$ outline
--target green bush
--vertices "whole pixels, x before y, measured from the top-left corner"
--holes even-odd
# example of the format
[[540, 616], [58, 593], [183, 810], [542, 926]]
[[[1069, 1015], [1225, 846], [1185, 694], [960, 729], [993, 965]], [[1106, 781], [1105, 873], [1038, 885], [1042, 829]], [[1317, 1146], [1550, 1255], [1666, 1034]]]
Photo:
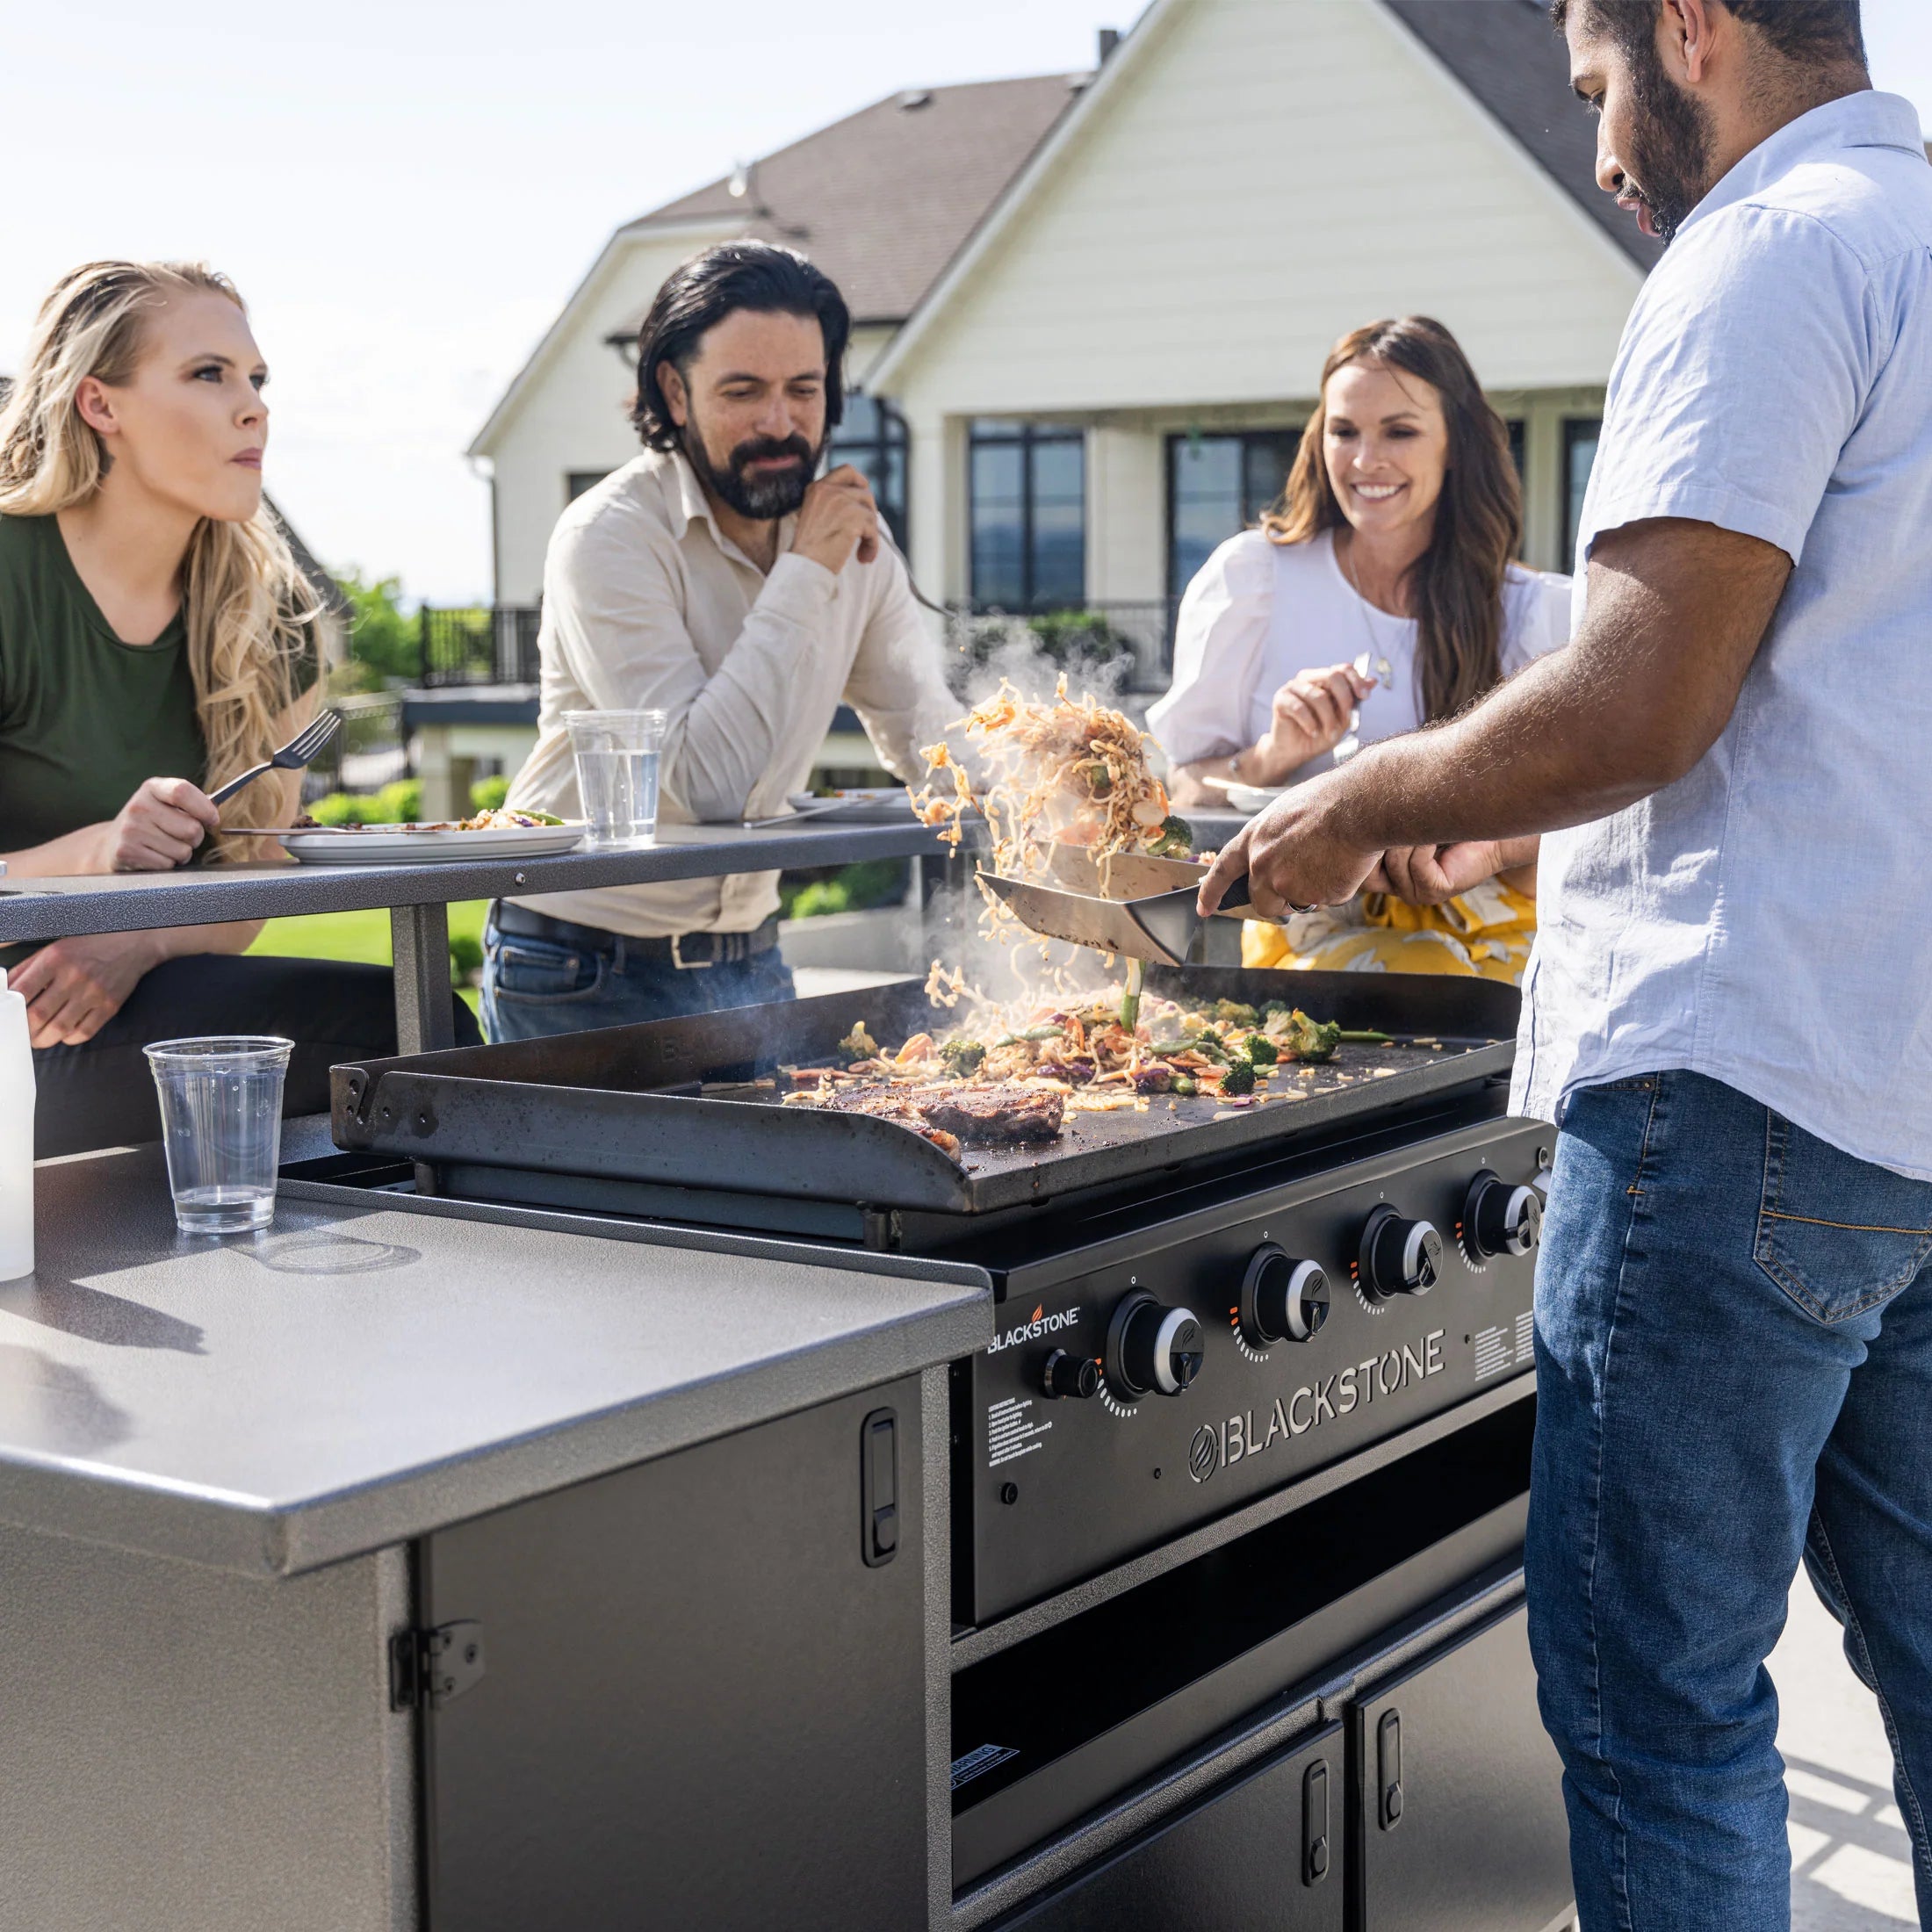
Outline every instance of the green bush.
[[420, 780], [410, 779], [395, 782], [370, 795], [330, 793], [308, 806], [309, 815], [324, 826], [356, 825], [400, 824], [415, 823], [422, 818], [422, 789]]
[[831, 873], [802, 873], [785, 876], [781, 882], [782, 917], [805, 918], [868, 909], [898, 903], [905, 898], [908, 871], [903, 861], [875, 860], [853, 863]]
[[1031, 633], [1041, 655], [1056, 666], [1069, 669], [1078, 667], [1089, 673], [1132, 659], [1135, 652], [1131, 638], [1114, 628], [1104, 614], [1093, 610], [1065, 609], [1020, 616], [983, 616], [965, 618], [960, 644], [971, 662], [991, 663], [1013, 644], [1015, 628], [1021, 625]]
[[508, 777], [501, 775], [482, 779], [472, 785], [469, 795], [471, 809], [475, 813], [500, 809], [506, 804], [510, 782]]
[[449, 941], [453, 977], [458, 984], [470, 984], [473, 977], [480, 974], [484, 960], [483, 948], [479, 940], [467, 934], [452, 932]]

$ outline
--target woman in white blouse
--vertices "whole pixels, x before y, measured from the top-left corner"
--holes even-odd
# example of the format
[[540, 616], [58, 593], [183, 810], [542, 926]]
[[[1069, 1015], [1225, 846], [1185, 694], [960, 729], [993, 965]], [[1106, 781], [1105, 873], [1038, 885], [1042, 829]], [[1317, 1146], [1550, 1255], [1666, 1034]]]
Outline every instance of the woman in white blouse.
[[[1353, 330], [1332, 351], [1282, 500], [1260, 524], [1220, 546], [1188, 588], [1179, 616], [1174, 683], [1148, 717], [1172, 766], [1168, 789], [1179, 805], [1223, 803], [1216, 781], [1272, 789], [1315, 775], [1362, 746], [1449, 717], [1569, 635], [1569, 580], [1529, 571], [1512, 560], [1522, 538], [1520, 491], [1505, 429], [1453, 335], [1438, 322], [1417, 316]], [[1412, 906], [1392, 892], [1366, 894], [1352, 907], [1323, 909], [1284, 927], [1251, 924], [1244, 936], [1244, 962], [1262, 965], [1460, 972], [1518, 980], [1534, 930], [1534, 867], [1491, 880], [1440, 907]]]

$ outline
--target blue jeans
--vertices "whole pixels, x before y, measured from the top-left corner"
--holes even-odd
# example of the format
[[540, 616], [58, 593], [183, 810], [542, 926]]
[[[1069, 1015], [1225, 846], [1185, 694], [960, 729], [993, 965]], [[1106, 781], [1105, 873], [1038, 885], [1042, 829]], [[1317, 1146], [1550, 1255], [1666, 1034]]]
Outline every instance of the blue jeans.
[[1932, 1786], [1932, 1186], [1855, 1160], [1727, 1086], [1673, 1071], [1587, 1090], [1575, 1097], [1560, 1138], [1535, 1293], [1539, 1400], [1527, 1558], [1531, 1631], [1544, 1718], [1563, 1758], [1574, 1872], [1583, 1932], [1784, 1932], [1790, 1923], [1789, 1855], [1776, 1694], [1765, 1668], [1799, 1561], [1842, 1626], [1851, 1668], [1876, 1691], [1894, 1752], [1897, 1799], [1912, 1841], [1921, 1922], [1932, 1928], [1932, 1856], [1923, 1805]]
[[639, 958], [619, 934], [606, 934], [595, 944], [499, 930], [494, 914], [487, 923], [481, 1003], [485, 1032], [492, 1042], [519, 1040], [688, 1015], [713, 1010], [789, 999], [796, 996], [792, 977], [775, 948], [739, 961], [681, 968], [667, 960]]

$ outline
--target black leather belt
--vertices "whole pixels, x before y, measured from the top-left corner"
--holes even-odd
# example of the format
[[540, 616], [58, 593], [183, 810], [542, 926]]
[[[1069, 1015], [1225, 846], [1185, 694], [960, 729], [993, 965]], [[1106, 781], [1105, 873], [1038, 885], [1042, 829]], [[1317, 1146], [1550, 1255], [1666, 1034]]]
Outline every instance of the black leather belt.
[[739, 962], [774, 949], [779, 943], [779, 919], [775, 916], [750, 932], [701, 932], [652, 938], [635, 936], [556, 919], [511, 902], [497, 901], [492, 906], [491, 922], [499, 933], [543, 939], [591, 952], [615, 952], [621, 943], [626, 957], [670, 964], [681, 970], [704, 970], [718, 964]]

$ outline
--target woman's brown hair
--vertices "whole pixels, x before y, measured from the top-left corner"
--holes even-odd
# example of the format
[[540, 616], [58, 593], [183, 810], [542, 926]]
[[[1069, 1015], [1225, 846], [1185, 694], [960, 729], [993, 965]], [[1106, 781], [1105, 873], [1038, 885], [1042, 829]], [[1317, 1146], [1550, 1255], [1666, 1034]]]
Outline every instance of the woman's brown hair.
[[1417, 692], [1424, 718], [1433, 723], [1460, 712], [1501, 681], [1502, 592], [1507, 566], [1521, 547], [1521, 493], [1505, 424], [1484, 396], [1473, 368], [1449, 329], [1428, 317], [1374, 321], [1340, 338], [1323, 365], [1318, 405], [1306, 427], [1281, 499], [1262, 519], [1263, 531], [1278, 544], [1306, 542], [1347, 522], [1330, 483], [1324, 452], [1327, 384], [1337, 371], [1357, 362], [1381, 365], [1430, 384], [1441, 400], [1448, 431], [1448, 464], [1430, 546], [1409, 573], [1409, 602], [1417, 622]]

